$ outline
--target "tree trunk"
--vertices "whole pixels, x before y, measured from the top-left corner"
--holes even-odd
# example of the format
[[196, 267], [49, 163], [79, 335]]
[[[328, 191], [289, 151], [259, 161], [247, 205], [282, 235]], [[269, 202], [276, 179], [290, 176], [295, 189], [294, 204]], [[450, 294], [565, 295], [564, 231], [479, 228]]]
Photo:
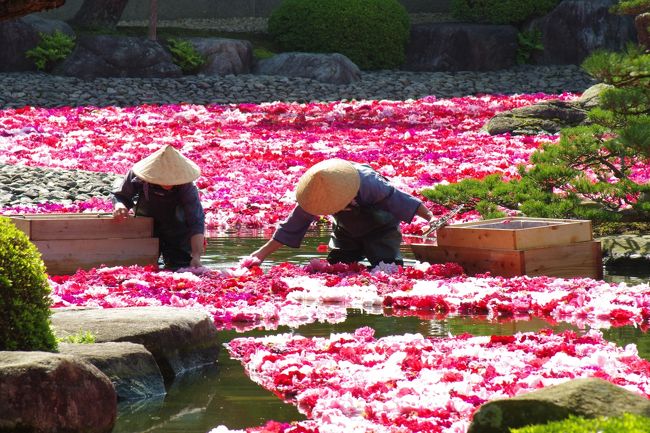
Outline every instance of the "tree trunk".
[[637, 32], [637, 36], [639, 45], [643, 47], [646, 52], [650, 52], [650, 11], [636, 16], [635, 19], [635, 25]]
[[16, 18], [33, 13], [60, 7], [65, 3], [65, 0], [0, 0], [0, 20], [4, 20]]
[[129, 0], [85, 0], [76, 15], [69, 21], [72, 25], [84, 28], [115, 28], [120, 19], [123, 12]]
[[150, 0], [150, 10], [149, 27], [148, 36], [150, 40], [157, 40], [157, 32], [158, 10], [158, 0]]

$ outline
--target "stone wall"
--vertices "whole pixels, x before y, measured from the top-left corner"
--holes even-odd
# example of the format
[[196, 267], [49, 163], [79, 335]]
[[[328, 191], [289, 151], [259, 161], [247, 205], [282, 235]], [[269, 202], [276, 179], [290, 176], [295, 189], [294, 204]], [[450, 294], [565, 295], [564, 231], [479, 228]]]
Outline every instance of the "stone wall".
[[[267, 17], [273, 9], [280, 4], [282, 0], [197, 0], [189, 1], [167, 0], [158, 0], [159, 20], [171, 20], [181, 18], [222, 18], [245, 17]], [[420, 13], [449, 12], [451, 0], [399, 0], [410, 13]], [[148, 19], [149, 13], [149, 0], [131, 0], [127, 6], [122, 16], [122, 20], [139, 20]], [[73, 17], [84, 0], [66, 0], [64, 6], [56, 9], [40, 13], [44, 18], [67, 20]]]

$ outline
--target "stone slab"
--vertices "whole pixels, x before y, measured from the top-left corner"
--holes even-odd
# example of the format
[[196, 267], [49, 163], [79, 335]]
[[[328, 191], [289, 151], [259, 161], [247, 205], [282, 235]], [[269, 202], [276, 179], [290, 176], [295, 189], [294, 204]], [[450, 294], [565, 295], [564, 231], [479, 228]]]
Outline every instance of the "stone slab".
[[87, 331], [94, 335], [96, 343], [113, 342], [129, 342], [143, 345], [153, 356], [165, 380], [169, 381], [186, 371], [216, 362], [220, 348], [217, 331], [213, 321], [206, 312], [197, 309], [160, 306], [151, 307], [135, 307], [100, 309], [55, 309], [51, 321], [56, 336], [61, 337]]
[[104, 343], [78, 344], [68, 343], [59, 343], [59, 353], [75, 356], [89, 362], [105, 374], [112, 382], [116, 390], [118, 401], [147, 399], [166, 395], [164, 380], [159, 368], [153, 356], [143, 345], [126, 342], [108, 342]]

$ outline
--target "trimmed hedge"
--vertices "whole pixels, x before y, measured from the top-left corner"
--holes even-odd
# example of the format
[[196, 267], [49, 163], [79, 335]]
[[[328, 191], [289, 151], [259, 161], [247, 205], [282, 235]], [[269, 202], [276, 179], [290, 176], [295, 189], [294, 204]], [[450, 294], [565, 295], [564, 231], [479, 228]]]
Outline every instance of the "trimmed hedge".
[[554, 8], [559, 2], [559, 0], [452, 0], [451, 5], [451, 10], [452, 14], [456, 19], [467, 22], [497, 24], [518, 24], [523, 22], [528, 19], [544, 15]]
[[359, 68], [367, 70], [397, 68], [405, 62], [405, 49], [410, 30], [410, 21], [407, 11], [397, 0], [285, 0], [271, 14], [268, 24], [269, 32], [284, 51], [331, 53], [340, 53], [351, 59]]
[[0, 350], [33, 351], [56, 351], [57, 343], [50, 327], [50, 308], [49, 287], [44, 265], [39, 252], [24, 233], [13, 225], [10, 219], [0, 216]]

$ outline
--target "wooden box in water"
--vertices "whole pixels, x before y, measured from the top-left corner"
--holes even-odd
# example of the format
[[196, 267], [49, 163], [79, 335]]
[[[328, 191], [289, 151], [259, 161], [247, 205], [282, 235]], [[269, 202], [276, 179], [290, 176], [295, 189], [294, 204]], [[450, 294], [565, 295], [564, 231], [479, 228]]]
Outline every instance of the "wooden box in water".
[[569, 278], [577, 277], [602, 278], [602, 256], [600, 242], [593, 240], [591, 222], [587, 220], [571, 220], [515, 217], [488, 220], [445, 226], [437, 231], [437, 245], [419, 243], [411, 244], [411, 249], [418, 260], [434, 263], [458, 262], [469, 275], [488, 272], [492, 274], [508, 277], [520, 275], [536, 276], [541, 275]]
[[158, 239], [153, 237], [153, 219], [144, 217], [131, 218], [116, 220], [109, 214], [44, 214], [10, 215], [12, 222], [28, 236], [31, 242], [35, 244], [41, 254], [48, 273], [52, 275], [70, 274], [79, 269], [88, 269], [99, 266], [138, 265], [157, 264], [159, 249]]

